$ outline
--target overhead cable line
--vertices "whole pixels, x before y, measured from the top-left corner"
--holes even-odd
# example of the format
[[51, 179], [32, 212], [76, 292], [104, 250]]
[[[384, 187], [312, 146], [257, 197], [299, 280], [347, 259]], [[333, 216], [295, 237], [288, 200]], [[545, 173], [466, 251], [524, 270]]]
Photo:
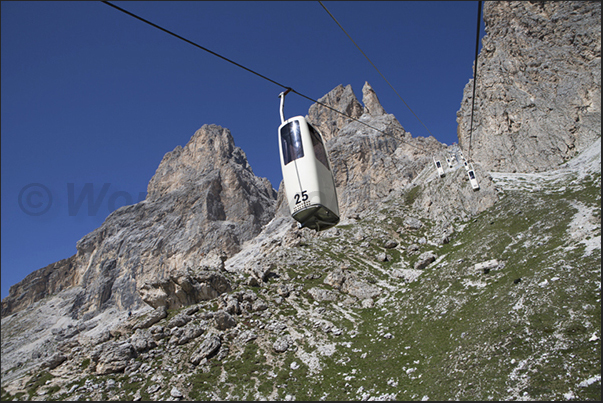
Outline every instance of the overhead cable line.
[[469, 135], [469, 139], [468, 160], [471, 156], [471, 145], [472, 131], [474, 112], [475, 97], [476, 87], [477, 74], [478, 58], [479, 40], [482, 2], [478, 1], [477, 26], [476, 42], [475, 53], [474, 72], [473, 83], [473, 88], [472, 103], [470, 125]]
[[[285, 89], [289, 92], [292, 92], [304, 98], [329, 109], [364, 125], [385, 135], [391, 135], [387, 133], [353, 117], [349, 116], [342, 112], [330, 106], [309, 97], [293, 89], [267, 77], [257, 72], [238, 63], [204, 47], [173, 32], [147, 20], [107, 1], [102, 1], [102, 3], [106, 4], [139, 20], [192, 45], [222, 59], [264, 79]], [[409, 143], [406, 143], [412, 146], [417, 147]]]
[[406, 102], [403, 99], [400, 95], [370, 59], [362, 50], [356, 42], [352, 38], [348, 33], [333, 15], [320, 0], [319, 3], [337, 24], [369, 62], [387, 83], [398, 96], [410, 111], [425, 128], [429, 133], [432, 137], [433, 135], [426, 126], [419, 118]]

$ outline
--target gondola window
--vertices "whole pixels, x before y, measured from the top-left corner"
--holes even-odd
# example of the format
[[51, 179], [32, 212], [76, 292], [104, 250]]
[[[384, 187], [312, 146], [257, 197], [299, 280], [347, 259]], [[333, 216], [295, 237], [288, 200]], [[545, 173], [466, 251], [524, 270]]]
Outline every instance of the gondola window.
[[322, 163], [329, 170], [329, 166], [326, 154], [325, 147], [319, 135], [316, 131], [312, 125], [308, 125], [313, 145], [313, 147], [316, 159]]
[[298, 121], [293, 121], [281, 128], [281, 140], [282, 152], [285, 166], [290, 163], [290, 162], [303, 157], [304, 153], [302, 143], [300, 125]]

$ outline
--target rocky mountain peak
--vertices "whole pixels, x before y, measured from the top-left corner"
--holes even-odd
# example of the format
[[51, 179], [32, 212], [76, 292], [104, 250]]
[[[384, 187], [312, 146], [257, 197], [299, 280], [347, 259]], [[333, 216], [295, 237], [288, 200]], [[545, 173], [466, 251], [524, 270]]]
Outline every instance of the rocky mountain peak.
[[[166, 154], [162, 160], [155, 174], [148, 184], [148, 200], [155, 200], [173, 190], [200, 179], [214, 171], [218, 171], [224, 166], [229, 167], [225, 170], [248, 171], [249, 174], [253, 175], [252, 171], [245, 154], [240, 148], [235, 146], [233, 137], [228, 129], [215, 125], [206, 125], [197, 130], [185, 147], [178, 146], [173, 151]], [[263, 187], [270, 187], [267, 181]]]
[[380, 103], [377, 96], [375, 92], [368, 82], [365, 83], [362, 89], [364, 109], [364, 113], [367, 113], [373, 116], [377, 116], [386, 114], [385, 110]]
[[[318, 99], [319, 102], [333, 109], [326, 108], [319, 104], [314, 104], [310, 107], [307, 117], [310, 123], [316, 126], [322, 134], [325, 141], [327, 141], [334, 137], [341, 128], [346, 124], [353, 120], [349, 118], [359, 118], [363, 113], [363, 107], [356, 97], [352, 89], [351, 85], [339, 85], [324, 96]], [[335, 112], [334, 109], [342, 113]], [[343, 116], [344, 114], [350, 117]]]
[[[268, 180], [254, 175], [242, 150], [235, 146], [230, 131], [216, 125], [203, 125], [184, 147], [178, 147], [165, 155], [149, 184], [147, 199], [137, 204], [120, 208], [109, 215], [101, 226], [78, 241], [76, 255], [49, 266], [36, 275], [29, 276], [13, 288], [21, 294], [12, 292], [2, 302], [2, 317], [22, 309], [53, 292], [71, 288], [70, 313], [74, 318], [92, 317], [112, 307], [122, 310], [133, 310], [145, 305], [175, 307], [214, 297], [230, 287], [224, 279], [206, 268], [218, 269], [227, 257], [239, 251], [242, 243], [258, 234], [264, 225], [274, 217], [276, 193]], [[50, 284], [38, 281], [40, 277], [49, 280]]]

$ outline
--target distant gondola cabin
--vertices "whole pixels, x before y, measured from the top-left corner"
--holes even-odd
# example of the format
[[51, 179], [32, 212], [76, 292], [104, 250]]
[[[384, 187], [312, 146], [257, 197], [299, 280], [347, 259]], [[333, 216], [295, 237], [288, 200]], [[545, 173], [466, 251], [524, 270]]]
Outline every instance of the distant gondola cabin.
[[434, 161], [436, 166], [439, 177], [444, 177], [445, 175], [445, 173], [441, 163], [439, 160], [436, 160]]
[[470, 182], [472, 186], [473, 190], [479, 190], [479, 185], [475, 176], [475, 171], [474, 173], [473, 167], [472, 169], [468, 171], [468, 174]]

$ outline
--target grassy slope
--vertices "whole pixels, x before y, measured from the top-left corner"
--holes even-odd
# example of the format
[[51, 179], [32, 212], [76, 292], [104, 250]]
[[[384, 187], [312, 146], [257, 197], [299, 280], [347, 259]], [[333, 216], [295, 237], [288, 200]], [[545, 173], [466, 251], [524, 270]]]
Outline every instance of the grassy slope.
[[[600, 400], [601, 340], [589, 341], [594, 332], [600, 338], [601, 320], [600, 283], [601, 250], [588, 254], [584, 245], [571, 241], [569, 229], [580, 205], [595, 209], [594, 221], [600, 222], [600, 174], [576, 185], [541, 187], [539, 191], [507, 190], [493, 208], [465, 223], [454, 222], [456, 231], [447, 245], [420, 242], [420, 238], [434, 239], [430, 222], [419, 231], [398, 231], [404, 218], [411, 210], [407, 199], [393, 200], [382, 210], [355, 223], [317, 237], [307, 237], [302, 246], [281, 251], [270, 257], [277, 265], [278, 277], [271, 278], [267, 287], [254, 288], [260, 297], [272, 302], [277, 295], [275, 284], [285, 283], [298, 291], [266, 314], [253, 314], [248, 318], [238, 317], [240, 330], [254, 329], [259, 337], [246, 345], [227, 335], [224, 343], [231, 351], [224, 360], [211, 359], [205, 366], [193, 367], [187, 359], [201, 341], [178, 347], [160, 345], [147, 373], [136, 377], [119, 375], [98, 376], [89, 374], [79, 380], [48, 391], [44, 399], [66, 399], [71, 386], [114, 379], [120, 387], [97, 398], [132, 400], [137, 390], [143, 400], [169, 397], [168, 384], [176, 383], [189, 400], [244, 400], [259, 399], [334, 400], [389, 399], [402, 400], [501, 400], [520, 399], [557, 400], [561, 399]], [[365, 281], [381, 287], [384, 291], [372, 308], [361, 308], [358, 302], [322, 283], [327, 273], [343, 264]], [[418, 254], [408, 255], [406, 246], [419, 243], [421, 252], [432, 249], [439, 257], [412, 282], [391, 276], [394, 270], [411, 268]], [[305, 291], [313, 287], [320, 287], [336, 292], [337, 302], [314, 302]], [[286, 353], [275, 353], [271, 344], [282, 335], [290, 335], [293, 345]], [[35, 395], [51, 377], [47, 371], [31, 381], [28, 397]], [[475, 269], [474, 264], [497, 258], [501, 264], [487, 273]], [[266, 330], [276, 319], [288, 325], [282, 333]], [[385, 239], [397, 239], [401, 244], [395, 249], [382, 249]], [[385, 250], [393, 260], [380, 263], [374, 256]], [[164, 388], [152, 396], [147, 389], [157, 382]], [[331, 325], [344, 331], [338, 335], [328, 329]], [[587, 239], [600, 235], [600, 226]], [[216, 309], [216, 304], [208, 303], [207, 309]], [[80, 364], [84, 375], [87, 361]]]

